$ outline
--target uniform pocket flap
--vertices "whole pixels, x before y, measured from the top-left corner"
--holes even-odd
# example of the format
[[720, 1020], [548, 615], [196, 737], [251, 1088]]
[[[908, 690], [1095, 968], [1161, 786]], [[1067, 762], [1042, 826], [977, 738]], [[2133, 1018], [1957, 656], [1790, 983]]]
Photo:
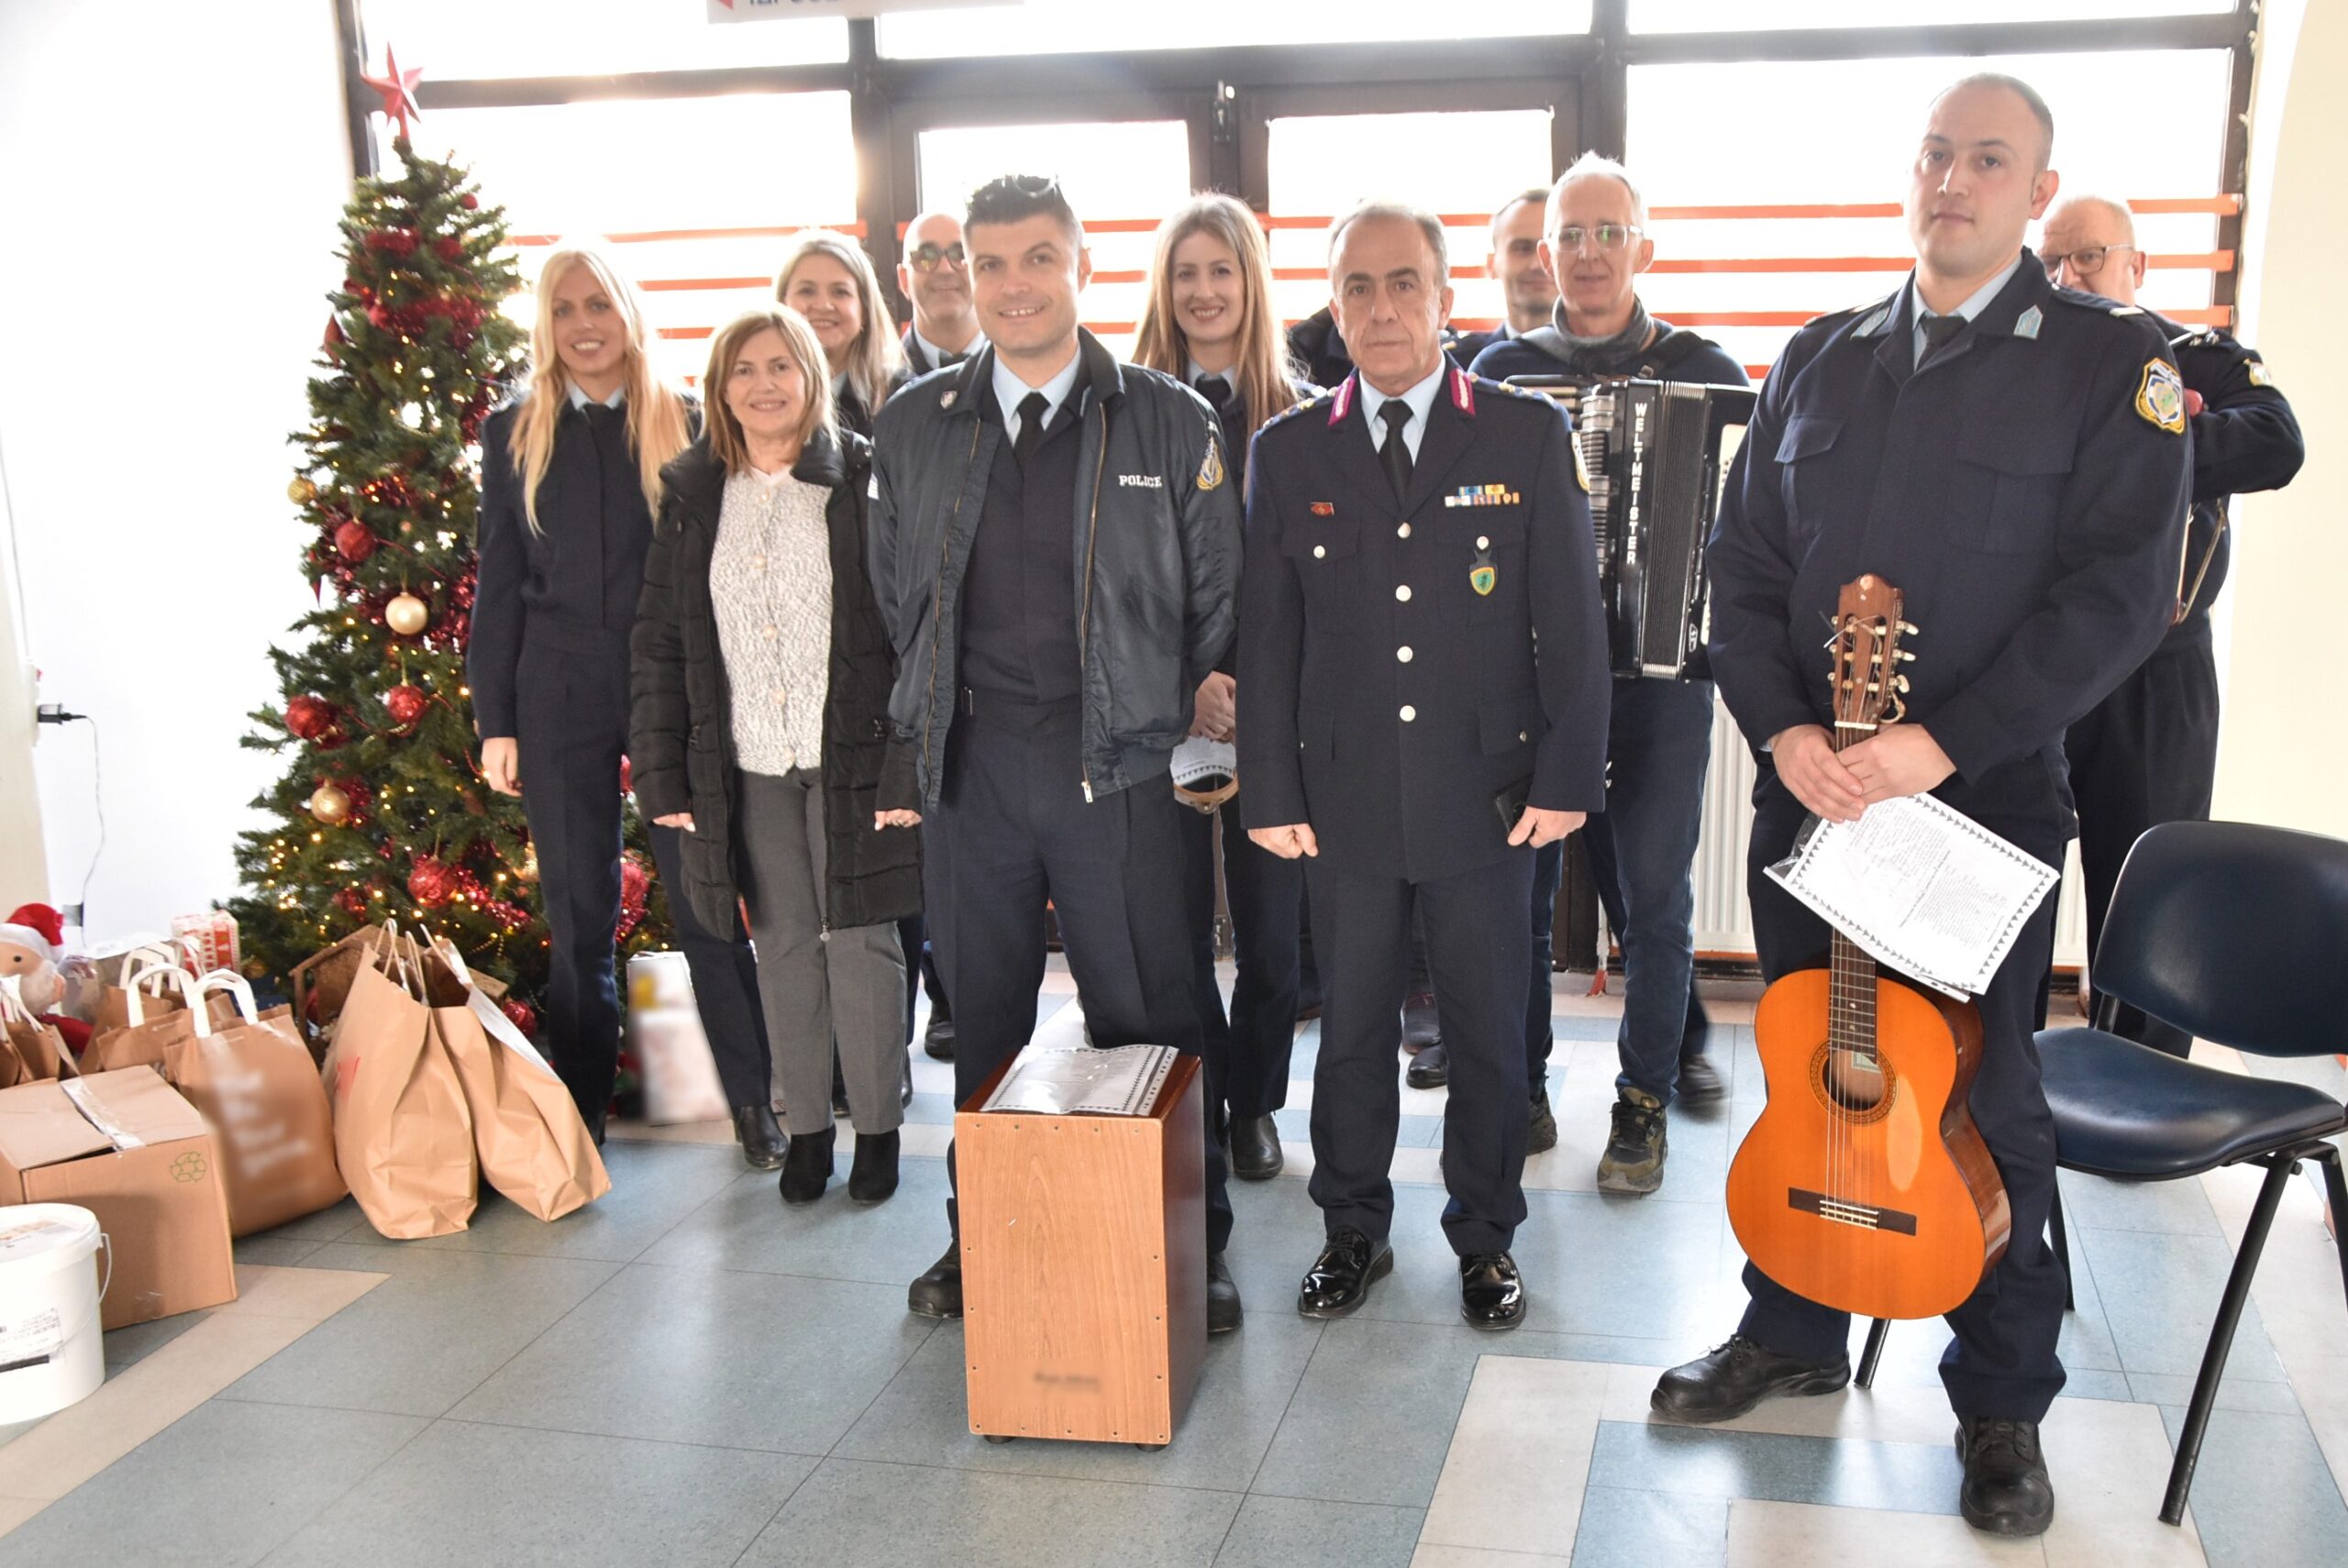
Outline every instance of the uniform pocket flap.
[[1527, 692], [1487, 700], [1479, 708], [1479, 723], [1481, 749], [1485, 755], [1498, 756], [1534, 743], [1546, 727], [1534, 694]]
[[1776, 455], [1778, 463], [1789, 463], [1829, 450], [1838, 438], [1844, 424], [1844, 420], [1815, 415], [1794, 415], [1789, 419]]
[[1301, 701], [1297, 711], [1297, 730], [1301, 753], [1325, 757], [1335, 755], [1335, 720], [1334, 711]]

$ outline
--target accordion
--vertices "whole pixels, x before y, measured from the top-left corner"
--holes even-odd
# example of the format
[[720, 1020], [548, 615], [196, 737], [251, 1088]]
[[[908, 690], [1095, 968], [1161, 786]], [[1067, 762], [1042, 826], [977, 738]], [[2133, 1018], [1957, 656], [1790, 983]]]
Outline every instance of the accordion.
[[1728, 472], [1758, 395], [1752, 389], [1639, 379], [1554, 375], [1512, 378], [1512, 384], [1545, 393], [1562, 403], [1573, 419], [1578, 457], [1587, 485], [1596, 542], [1601, 597], [1607, 612], [1611, 668], [1615, 675], [1681, 679], [1706, 679], [1709, 585], [1703, 558]]

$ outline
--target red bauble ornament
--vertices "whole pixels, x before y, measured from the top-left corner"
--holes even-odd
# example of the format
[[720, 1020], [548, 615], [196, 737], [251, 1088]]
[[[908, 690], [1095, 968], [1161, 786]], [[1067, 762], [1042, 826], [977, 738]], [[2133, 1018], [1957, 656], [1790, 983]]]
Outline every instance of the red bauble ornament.
[[453, 236], [441, 236], [433, 241], [433, 249], [441, 259], [451, 262], [460, 260], [462, 254], [462, 242]]
[[367, 901], [363, 894], [355, 887], [347, 887], [335, 894], [331, 901], [337, 906], [355, 918], [363, 918], [367, 911]]
[[498, 1005], [506, 1016], [526, 1037], [533, 1037], [537, 1025], [536, 1010], [527, 1003], [509, 996], [501, 999]]
[[424, 714], [429, 700], [423, 690], [412, 684], [404, 683], [392, 689], [385, 696], [386, 707], [396, 724], [403, 728], [415, 724]]
[[434, 909], [446, 902], [455, 887], [455, 878], [449, 867], [433, 857], [422, 856], [415, 860], [407, 883], [408, 891], [421, 905]]
[[283, 717], [287, 731], [300, 740], [320, 742], [334, 730], [338, 715], [334, 705], [319, 698], [304, 694], [288, 701]]
[[333, 540], [336, 550], [343, 560], [354, 566], [362, 563], [371, 556], [380, 542], [378, 536], [365, 523], [352, 518], [341, 524], [334, 530]]
[[479, 205], [477, 195], [469, 192], [462, 194], [460, 199], [461, 206], [466, 210], [477, 210]]
[[639, 858], [631, 854], [623, 857], [622, 873], [622, 901], [624, 910], [631, 908], [640, 911], [648, 894], [651, 883], [651, 876]]
[[620, 760], [619, 772], [619, 789], [623, 796], [632, 793], [632, 770], [629, 757], [624, 755]]

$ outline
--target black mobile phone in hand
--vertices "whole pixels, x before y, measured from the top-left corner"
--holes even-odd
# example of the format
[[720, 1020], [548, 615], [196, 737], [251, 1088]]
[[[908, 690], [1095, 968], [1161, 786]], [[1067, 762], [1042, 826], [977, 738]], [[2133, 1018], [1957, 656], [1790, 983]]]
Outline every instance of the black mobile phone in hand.
[[1512, 834], [1528, 805], [1533, 778], [1529, 776], [1502, 789], [1493, 798], [1494, 808], [1501, 820], [1504, 835]]

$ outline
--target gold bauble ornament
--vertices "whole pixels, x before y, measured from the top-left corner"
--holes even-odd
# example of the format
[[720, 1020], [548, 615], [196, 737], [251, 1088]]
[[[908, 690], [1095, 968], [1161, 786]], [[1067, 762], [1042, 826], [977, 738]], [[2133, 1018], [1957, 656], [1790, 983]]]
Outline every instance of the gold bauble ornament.
[[267, 964], [257, 956], [246, 960], [242, 967], [245, 977], [253, 979], [260, 979], [266, 977], [270, 972]]
[[317, 493], [317, 486], [306, 477], [296, 476], [287, 486], [287, 493], [291, 501], [296, 504], [306, 505], [315, 500]]
[[315, 819], [327, 825], [340, 826], [349, 819], [351, 800], [349, 794], [335, 784], [329, 782], [319, 785], [309, 799], [308, 809]]
[[518, 878], [525, 883], [536, 883], [539, 877], [539, 865], [535, 844], [526, 846], [525, 856], [515, 872]]
[[424, 601], [411, 593], [404, 591], [386, 603], [384, 613], [385, 623], [395, 634], [412, 636], [423, 631], [428, 623], [429, 612]]

